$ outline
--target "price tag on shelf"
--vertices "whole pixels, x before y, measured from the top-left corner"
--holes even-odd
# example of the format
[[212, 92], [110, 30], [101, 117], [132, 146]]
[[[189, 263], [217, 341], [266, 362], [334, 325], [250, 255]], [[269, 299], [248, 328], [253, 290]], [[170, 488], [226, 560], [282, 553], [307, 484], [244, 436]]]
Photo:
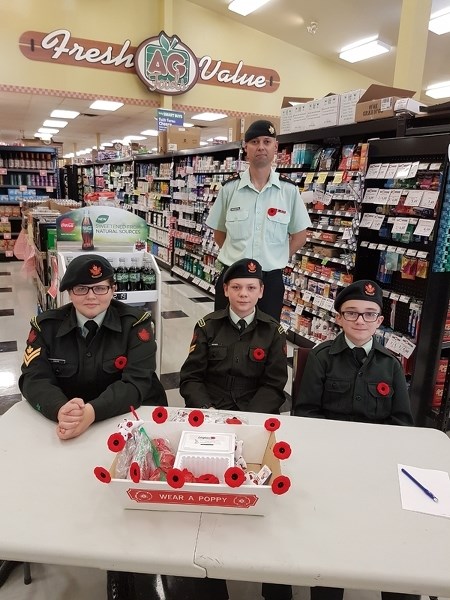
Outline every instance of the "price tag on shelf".
[[324, 310], [332, 311], [334, 306], [334, 300], [329, 298], [323, 298], [322, 301], [322, 308], [326, 309]]
[[10, 232], [6, 232], [3, 234], [3, 238], [6, 240], [10, 240], [11, 238], [11, 234]]
[[48, 186], [50, 187], [46, 187], [45, 190], [48, 193], [53, 193], [54, 189], [55, 188]]
[[308, 302], [310, 301], [312, 297], [312, 293], [308, 290], [304, 290], [302, 293], [303, 300], [306, 302]]
[[386, 178], [387, 174], [386, 176], [389, 166], [389, 164], [387, 163], [383, 163], [380, 167], [377, 178], [379, 179], [383, 179]]
[[423, 190], [411, 190], [407, 192], [407, 196], [404, 205], [407, 206], [419, 206], [421, 202], [423, 194]]
[[325, 183], [328, 176], [328, 172], [319, 172], [317, 179], [317, 183], [320, 184]]
[[421, 162], [420, 164], [419, 162], [418, 170], [428, 170], [429, 166], [429, 163]]
[[351, 228], [347, 227], [343, 230], [342, 240], [347, 240], [351, 238], [352, 232]]
[[387, 205], [396, 206], [399, 202], [403, 192], [403, 190], [399, 189], [393, 189], [395, 190], [391, 190], [387, 201]]
[[360, 223], [360, 228], [372, 228], [372, 224], [375, 216], [377, 216], [376, 213], [364, 213], [364, 214]]
[[428, 190], [423, 192], [423, 195], [422, 199], [420, 203], [420, 207], [432, 209], [434, 209], [438, 200], [439, 194], [440, 193], [437, 191]]
[[395, 217], [394, 222], [391, 233], [396, 234], [396, 233], [401, 234], [402, 234], [406, 233], [409, 223], [409, 218], [405, 217]]
[[7, 169], [5, 168], [0, 168], [0, 175], [7, 175]]
[[23, 192], [28, 190], [26, 189], [28, 189], [26, 185], [22, 185], [20, 186], [19, 187], [19, 191]]
[[377, 244], [375, 243], [369, 243], [369, 249], [376, 250], [377, 248]]
[[388, 252], [391, 252], [396, 253], [397, 252], [397, 248], [394, 246], [388, 246], [387, 249]]
[[378, 244], [377, 247], [378, 250], [383, 251], [387, 249], [387, 245], [385, 244]]
[[378, 188], [367, 188], [365, 192], [364, 197], [362, 202], [365, 203], [376, 203], [376, 200], [379, 190]]
[[47, 171], [45, 170], [40, 170], [39, 173], [39, 175], [43, 177], [47, 176]]
[[322, 303], [322, 297], [318, 295], [315, 295], [313, 301], [313, 305], [317, 307], [321, 307]]
[[405, 295], [400, 295], [399, 301], [405, 303], [409, 303], [410, 299], [410, 297]]
[[417, 254], [417, 258], [426, 259], [428, 255], [428, 252], [424, 251], [418, 251]]
[[5, 256], [9, 258], [12, 258], [13, 256], [13, 251], [7, 251], [9, 250], [5, 251]]
[[389, 338], [385, 344], [385, 347], [395, 353], [398, 354], [402, 355], [402, 342], [400, 336], [394, 333], [392, 333], [389, 337]]
[[440, 170], [442, 165], [441, 163], [431, 163], [429, 166], [429, 170], [433, 171], [434, 170]]
[[304, 309], [303, 305], [299, 304], [297, 304], [295, 309], [295, 313], [301, 315]]
[[418, 235], [426, 237], [430, 236], [433, 230], [435, 223], [435, 221], [431, 219], [419, 219], [416, 227], [414, 231], [414, 235]]
[[394, 292], [390, 292], [389, 297], [391, 299], [397, 301], [400, 299], [400, 295]]
[[406, 358], [410, 358], [416, 347], [416, 345], [410, 340], [402, 336], [401, 341], [401, 350], [400, 354]]
[[408, 178], [414, 178], [416, 175], [419, 168], [419, 161], [411, 163], [411, 167], [409, 173]]
[[400, 179], [405, 179], [410, 177], [409, 173], [411, 169], [412, 163], [401, 163], [403, 164], [399, 164], [397, 171], [396, 170], [395, 178]]
[[391, 192], [391, 190], [387, 189], [380, 189], [378, 192], [377, 198], [376, 200], [376, 204], [382, 205], [386, 205], [389, 199]]
[[304, 184], [308, 184], [312, 183], [313, 180], [315, 176], [315, 173], [313, 172], [308, 172], [306, 175]]
[[415, 257], [417, 253], [417, 250], [411, 249], [407, 249], [405, 253], [406, 256]]
[[366, 174], [366, 179], [376, 179], [377, 177], [381, 167], [381, 163], [374, 163], [369, 166], [369, 167]]
[[334, 184], [340, 184], [342, 181], [344, 173], [342, 171], [338, 171], [337, 173], [336, 171], [332, 182]]
[[9, 221], [8, 217], [3, 216], [0, 218], [0, 222], [4, 223], [8, 223]]
[[399, 163], [391, 163], [387, 171], [386, 176], [387, 179], [392, 179], [394, 178], [399, 167], [400, 166]]
[[385, 215], [375, 214], [374, 214], [371, 226], [370, 228], [374, 230], [379, 230], [381, 227], [385, 218]]

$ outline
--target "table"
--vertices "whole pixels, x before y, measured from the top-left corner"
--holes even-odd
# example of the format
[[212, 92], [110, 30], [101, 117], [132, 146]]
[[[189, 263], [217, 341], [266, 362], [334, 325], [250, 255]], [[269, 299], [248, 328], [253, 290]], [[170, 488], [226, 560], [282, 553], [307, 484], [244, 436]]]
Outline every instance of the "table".
[[54, 433], [56, 425], [32, 409], [25, 400], [15, 405], [0, 418], [0, 472], [3, 476], [0, 491], [0, 557], [6, 559], [117, 570], [201, 577], [206, 574], [203, 568], [194, 564], [194, 553], [201, 514], [193, 513], [171, 513], [122, 510], [113, 500], [109, 486], [101, 484], [92, 473], [96, 465], [110, 466], [113, 457], [106, 446], [107, 437], [115, 430], [120, 417], [91, 426], [81, 437], [61, 442]]
[[[0, 418], [0, 471], [3, 477], [0, 492], [0, 557], [26, 561], [176, 575], [285, 583], [296, 585], [328, 585], [357, 589], [396, 591], [450, 597], [450, 571], [448, 567], [448, 550], [450, 546], [450, 520], [402, 510], [396, 463], [450, 471], [450, 439], [438, 430], [371, 425], [281, 416], [282, 426], [276, 437], [290, 442], [293, 452], [291, 458], [283, 464], [283, 472], [292, 478], [292, 487], [285, 496], [274, 497], [275, 511], [266, 517], [255, 516], [122, 510], [114, 501], [108, 486], [100, 484], [91, 473], [96, 465], [109, 466], [112, 458], [105, 441], [120, 419], [114, 419], [96, 424], [78, 438], [63, 442], [56, 437], [53, 424], [37, 413], [25, 402], [20, 402]], [[263, 423], [267, 416], [247, 413], [246, 417], [254, 424]], [[140, 407], [140, 418], [150, 419], [151, 407]]]
[[236, 580], [264, 581], [305, 586], [314, 585], [334, 586], [355, 589], [380, 590], [450, 597], [449, 551], [450, 547], [450, 519], [402, 510], [397, 471], [398, 463], [450, 472], [450, 439], [438, 430], [342, 422], [281, 416], [282, 426], [277, 433], [277, 439], [286, 439], [292, 446], [292, 457], [283, 464], [283, 472], [292, 478], [292, 486], [288, 493], [276, 499], [277, 510], [265, 517], [252, 517], [211, 514], [203, 514], [195, 555], [195, 563], [205, 568], [209, 577]]

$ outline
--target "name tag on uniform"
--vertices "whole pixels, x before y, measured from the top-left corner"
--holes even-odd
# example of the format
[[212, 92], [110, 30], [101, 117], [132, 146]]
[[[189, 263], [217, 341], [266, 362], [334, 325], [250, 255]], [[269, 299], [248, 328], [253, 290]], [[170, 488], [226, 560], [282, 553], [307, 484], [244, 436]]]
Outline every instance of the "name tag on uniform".
[[50, 358], [49, 356], [48, 360], [50, 363], [55, 364], [62, 364], [60, 365], [66, 364], [66, 360], [64, 359], [54, 358]]
[[237, 211], [241, 210], [241, 207], [233, 207], [229, 209], [231, 213], [233, 211]]

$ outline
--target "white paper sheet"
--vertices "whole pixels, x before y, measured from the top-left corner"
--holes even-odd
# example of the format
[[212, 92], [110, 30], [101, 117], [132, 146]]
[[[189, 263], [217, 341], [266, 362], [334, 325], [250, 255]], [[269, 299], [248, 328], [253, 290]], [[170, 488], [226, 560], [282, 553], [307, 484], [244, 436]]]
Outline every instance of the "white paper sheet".
[[[418, 512], [450, 518], [450, 478], [448, 472], [429, 469], [424, 469], [408, 465], [398, 464], [398, 473], [402, 506], [403, 509]], [[435, 502], [427, 495], [401, 471], [402, 467], [406, 470], [426, 488], [430, 491], [438, 498], [438, 502]]]

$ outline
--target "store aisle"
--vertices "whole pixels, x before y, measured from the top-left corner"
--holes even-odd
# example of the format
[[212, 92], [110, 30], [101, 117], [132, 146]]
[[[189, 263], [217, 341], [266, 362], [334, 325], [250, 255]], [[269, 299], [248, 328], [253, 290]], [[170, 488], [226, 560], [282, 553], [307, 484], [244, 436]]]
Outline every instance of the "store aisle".
[[[0, 265], [0, 415], [21, 398], [17, 384], [25, 341], [28, 334], [30, 317], [36, 313], [36, 294], [32, 278], [23, 274], [21, 262], [7, 262]], [[167, 392], [170, 406], [184, 406], [178, 389], [180, 368], [186, 356], [196, 320], [213, 310], [213, 301], [198, 289], [175, 278], [163, 271], [162, 300], [162, 357], [161, 380]], [[106, 577], [104, 572], [94, 569], [32, 564], [33, 583], [27, 587], [23, 583], [23, 572], [21, 568], [15, 570], [0, 592], [2, 600], [104, 600], [106, 596]], [[260, 600], [260, 584], [240, 582], [229, 582], [230, 600]], [[346, 593], [345, 600], [378, 600], [380, 594], [354, 591]], [[307, 588], [296, 587], [294, 591], [294, 600], [308, 600], [309, 595]], [[289, 367], [289, 380], [285, 390], [290, 391], [292, 369]], [[292, 356], [292, 347], [288, 347], [288, 356]], [[285, 409], [290, 407], [286, 402]]]

